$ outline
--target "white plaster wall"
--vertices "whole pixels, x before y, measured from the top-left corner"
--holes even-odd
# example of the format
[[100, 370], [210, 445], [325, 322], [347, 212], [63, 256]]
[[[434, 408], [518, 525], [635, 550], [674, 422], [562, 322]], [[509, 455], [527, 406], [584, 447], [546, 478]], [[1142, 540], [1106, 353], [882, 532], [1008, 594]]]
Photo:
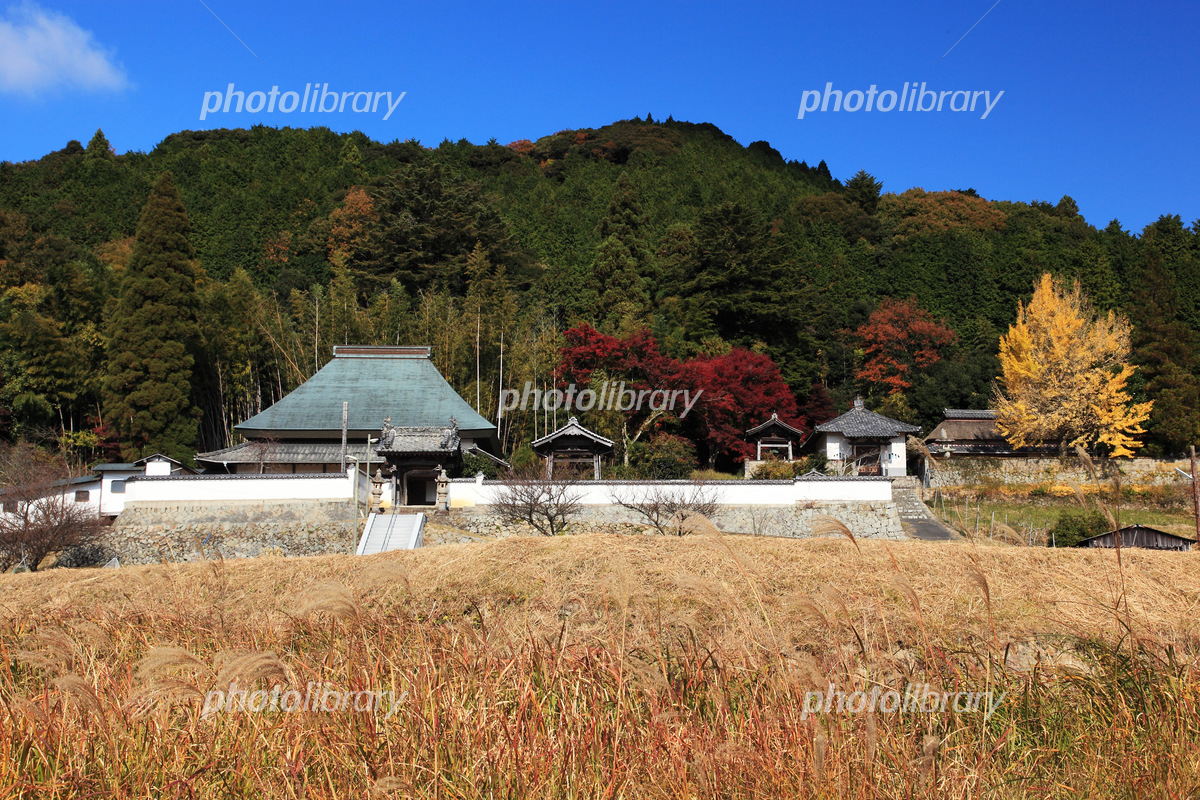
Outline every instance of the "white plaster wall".
[[826, 454], [827, 459], [833, 461], [849, 458], [849, 454], [843, 454], [843, 446], [845, 443], [845, 439], [840, 433], [824, 434], [825, 438]]
[[[742, 506], [788, 505], [799, 502], [837, 503], [842, 502], [888, 502], [892, 501], [891, 482], [884, 480], [868, 480], [849, 477], [835, 480], [801, 480], [784, 482], [752, 481], [720, 481], [707, 484], [704, 491], [711, 494], [719, 505]], [[578, 483], [574, 488], [583, 506], [607, 506], [615, 504], [614, 495], [632, 502], [652, 492], [678, 493], [687, 496], [695, 492], [695, 485], [690, 482], [655, 482], [627, 483], [602, 481]], [[451, 508], [492, 505], [504, 486], [498, 482], [471, 480], [456, 480], [449, 483], [449, 501]]]
[[904, 437], [896, 437], [891, 440], [888, 449], [888, 460], [885, 466], [884, 474], [889, 477], [902, 477], [907, 475], [906, 466], [906, 462], [907, 452]]
[[107, 472], [102, 475], [102, 484], [99, 513], [105, 516], [115, 516], [123, 512], [128, 493], [115, 493], [112, 486], [114, 482], [128, 481], [131, 477], [140, 476], [140, 472]]
[[795, 502], [835, 503], [840, 502], [892, 502], [892, 484], [888, 481], [847, 478], [839, 481], [799, 481], [795, 483]]
[[157, 478], [140, 478], [126, 483], [125, 503], [188, 502], [199, 502], [245, 500], [349, 500], [353, 498], [353, 478], [348, 474], [305, 475], [284, 477], [272, 475], [253, 475], [190, 477], [176, 476]]
[[[67, 502], [72, 502], [77, 506], [81, 506], [87, 508], [92, 514], [97, 515], [100, 513], [100, 503], [101, 481], [98, 476], [96, 479], [85, 483], [76, 484], [71, 486], [66, 490], [65, 495]], [[77, 491], [88, 491], [88, 500], [84, 502], [75, 502], [74, 499]]]

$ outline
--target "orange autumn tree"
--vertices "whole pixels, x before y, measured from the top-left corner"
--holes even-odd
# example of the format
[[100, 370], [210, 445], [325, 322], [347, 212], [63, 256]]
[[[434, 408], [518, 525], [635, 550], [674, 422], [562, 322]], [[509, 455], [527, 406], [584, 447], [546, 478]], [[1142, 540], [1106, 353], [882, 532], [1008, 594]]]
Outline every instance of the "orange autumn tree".
[[327, 239], [328, 261], [336, 267], [344, 267], [358, 253], [367, 248], [371, 229], [378, 219], [374, 202], [362, 187], [356, 186], [350, 189], [342, 205], [330, 212]]
[[878, 309], [871, 314], [867, 322], [854, 331], [863, 346], [864, 364], [856, 375], [857, 379], [886, 386], [889, 394], [897, 394], [913, 385], [910, 379], [914, 370], [927, 368], [940, 360], [943, 350], [957, 341], [957, 336], [952, 330], [936, 321], [928, 311], [919, 307], [915, 298], [904, 300], [885, 298]]
[[1017, 321], [1001, 339], [999, 357], [1002, 371], [996, 394], [997, 426], [1013, 447], [1046, 444], [1089, 448], [1099, 445], [1114, 457], [1130, 456], [1140, 444], [1135, 437], [1145, 431], [1140, 425], [1148, 419], [1153, 402], [1134, 404], [1125, 386], [1136, 369], [1127, 362], [1131, 353], [1129, 321], [1112, 311], [1100, 316], [1092, 308], [1077, 280], [1068, 285], [1046, 273], [1042, 276], [1028, 305], [1018, 303]]

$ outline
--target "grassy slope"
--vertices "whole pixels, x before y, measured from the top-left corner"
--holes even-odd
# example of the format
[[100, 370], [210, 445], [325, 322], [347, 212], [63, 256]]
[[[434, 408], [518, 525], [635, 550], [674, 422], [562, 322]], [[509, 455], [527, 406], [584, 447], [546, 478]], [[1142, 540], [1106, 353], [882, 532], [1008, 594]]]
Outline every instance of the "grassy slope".
[[[1123, 553], [1123, 574], [1114, 553], [899, 543], [695, 536], [684, 539], [583, 536], [547, 540], [521, 539], [362, 558], [266, 559], [0, 577], [0, 795], [155, 797], [159, 792], [206, 798], [237, 794], [320, 797], [383, 795], [432, 797], [693, 796], [777, 796], [811, 789], [836, 797], [907, 796], [932, 790], [1006, 797], [1103, 794], [1129, 797], [1192, 788], [1200, 778], [1198, 751], [1200, 682], [1192, 663], [1200, 648], [1200, 629], [1191, 612], [1200, 598], [1200, 554]], [[344, 687], [408, 691], [398, 714], [386, 722], [350, 712], [260, 715], [230, 713], [199, 719], [200, 694], [237, 676], [260, 684], [326, 682]], [[1011, 699], [989, 720], [970, 714], [799, 717], [805, 691], [831, 681], [846, 689], [924, 681], [964, 689], [1009, 691]], [[1123, 579], [1130, 608], [1118, 621], [1112, 609]]]

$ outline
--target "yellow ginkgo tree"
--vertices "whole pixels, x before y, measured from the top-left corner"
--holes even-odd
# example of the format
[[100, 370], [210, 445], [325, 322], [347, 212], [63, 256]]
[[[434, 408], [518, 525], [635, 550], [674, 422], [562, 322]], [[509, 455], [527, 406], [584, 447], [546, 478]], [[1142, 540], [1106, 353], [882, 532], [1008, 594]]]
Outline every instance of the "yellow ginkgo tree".
[[1141, 424], [1148, 419], [1153, 402], [1133, 403], [1125, 385], [1135, 369], [1130, 363], [1130, 326], [1125, 318], [1111, 311], [1104, 314], [1095, 313], [1077, 281], [1067, 284], [1046, 273], [1042, 275], [1028, 305], [1018, 303], [1017, 321], [1001, 339], [999, 356], [1002, 372], [998, 382], [996, 404], [998, 428], [1013, 447], [1049, 444], [1090, 448], [1099, 445], [1112, 457], [1130, 456], [1140, 443], [1135, 437], [1144, 432]]

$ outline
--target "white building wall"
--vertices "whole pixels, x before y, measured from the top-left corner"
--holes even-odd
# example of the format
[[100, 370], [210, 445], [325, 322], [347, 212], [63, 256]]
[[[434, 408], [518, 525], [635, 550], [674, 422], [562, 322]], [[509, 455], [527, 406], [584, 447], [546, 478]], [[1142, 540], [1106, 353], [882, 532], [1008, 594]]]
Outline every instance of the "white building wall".
[[[141, 472], [106, 472], [101, 474], [101, 483], [99, 513], [103, 516], [117, 516], [123, 511], [127, 497], [127, 493], [124, 489], [126, 481], [136, 476], [140, 478]], [[123, 491], [114, 491], [114, 484], [117, 484], [117, 488]]]
[[851, 458], [850, 452], [843, 452], [843, 447], [846, 443], [845, 437], [838, 433], [823, 434], [825, 437], [826, 459], [832, 461], [836, 461]]
[[[892, 502], [891, 482], [885, 480], [848, 477], [837, 479], [778, 481], [719, 481], [706, 484], [705, 491], [713, 495], [718, 505], [743, 506], [789, 505], [799, 502], [835, 503], [858, 502]], [[614, 505], [616, 496], [632, 501], [652, 491], [678, 492], [686, 496], [695, 492], [696, 484], [686, 481], [637, 482], [603, 481], [578, 483], [574, 488], [583, 506], [599, 506]], [[476, 479], [459, 479], [449, 483], [449, 501], [451, 508], [491, 505], [503, 489], [503, 483]]]
[[345, 474], [279, 475], [234, 475], [147, 477], [129, 481], [126, 486], [125, 503], [212, 502], [251, 500], [309, 500], [313, 501], [350, 500], [354, 497], [354, 480], [349, 471]]
[[884, 475], [890, 477], [903, 477], [907, 475], [906, 466], [907, 450], [904, 437], [898, 436], [891, 440], [886, 452], [888, 457], [884, 464]]

